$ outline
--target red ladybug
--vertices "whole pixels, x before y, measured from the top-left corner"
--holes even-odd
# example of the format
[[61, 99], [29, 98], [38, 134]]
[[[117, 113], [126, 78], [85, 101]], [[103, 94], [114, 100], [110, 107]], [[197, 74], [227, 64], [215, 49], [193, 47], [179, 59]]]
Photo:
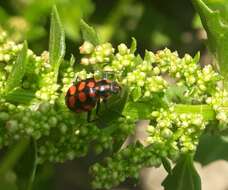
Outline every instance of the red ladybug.
[[[91, 110], [97, 105], [97, 111], [98, 113], [98, 109], [100, 102], [102, 98], [105, 102], [109, 96], [113, 94], [117, 94], [120, 90], [121, 89], [119, 85], [116, 82], [105, 79], [100, 80], [96, 80], [93, 78], [87, 78], [89, 79], [82, 80], [71, 86], [68, 90], [65, 99], [66, 104], [69, 109], [73, 111], [78, 113], [83, 112], [87, 112], [90, 114]], [[88, 121], [89, 119], [90, 115], [89, 117], [88, 115]]]

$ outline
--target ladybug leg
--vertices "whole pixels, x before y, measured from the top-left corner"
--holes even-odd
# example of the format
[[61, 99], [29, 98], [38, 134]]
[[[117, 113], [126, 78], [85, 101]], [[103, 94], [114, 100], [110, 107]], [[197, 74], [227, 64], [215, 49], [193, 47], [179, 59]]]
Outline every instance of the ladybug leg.
[[108, 105], [107, 100], [105, 97], [103, 100], [105, 108], [106, 109], [108, 109]]
[[96, 110], [96, 114], [97, 116], [99, 111], [100, 105], [100, 98], [97, 102]]
[[80, 76], [77, 76], [73, 83], [75, 86], [81, 79], [78, 77]]
[[91, 117], [92, 112], [90, 111], [88, 111], [87, 116], [87, 122], [92, 122]]
[[106, 80], [108, 79], [108, 72], [104, 72], [102, 78]]
[[95, 118], [91, 119], [92, 115], [92, 111], [88, 111], [87, 116], [87, 122], [89, 123], [94, 122], [98, 120], [98, 118]]
[[111, 78], [113, 78], [113, 74], [114, 76], [113, 71], [106, 71], [104, 72], [102, 78], [103, 76], [103, 79], [107, 80]]

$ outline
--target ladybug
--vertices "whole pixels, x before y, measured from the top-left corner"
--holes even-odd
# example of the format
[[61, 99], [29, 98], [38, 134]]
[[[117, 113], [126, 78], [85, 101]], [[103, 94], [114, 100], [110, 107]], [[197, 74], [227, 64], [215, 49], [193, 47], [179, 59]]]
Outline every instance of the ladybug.
[[97, 80], [93, 78], [89, 78], [87, 79], [78, 81], [78, 82], [74, 84], [69, 88], [65, 97], [65, 101], [68, 108], [73, 111], [77, 113], [88, 112], [88, 117], [87, 119], [89, 122], [90, 118], [91, 112], [94, 107], [97, 106], [96, 114], [98, 112], [101, 98], [104, 102], [113, 94], [116, 94], [120, 92], [121, 88], [118, 83], [115, 82], [110, 80], [106, 79]]

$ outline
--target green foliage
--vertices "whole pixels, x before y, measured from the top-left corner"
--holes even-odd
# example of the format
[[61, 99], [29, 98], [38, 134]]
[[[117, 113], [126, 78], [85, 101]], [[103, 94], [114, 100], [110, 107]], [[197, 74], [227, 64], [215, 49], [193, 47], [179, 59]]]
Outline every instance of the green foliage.
[[20, 159], [21, 155], [25, 152], [28, 145], [29, 141], [26, 137], [25, 139], [23, 139], [15, 145], [9, 148], [9, 149], [5, 157], [1, 162], [0, 171], [0, 175], [2, 176], [7, 172], [11, 170], [16, 165], [18, 160]]
[[50, 31], [49, 48], [49, 52], [50, 58], [49, 56], [49, 61], [53, 68], [53, 72], [58, 73], [58, 70], [61, 63], [64, 57], [65, 53], [65, 37], [64, 30], [61, 23], [56, 7], [54, 7], [52, 12], [51, 21]]
[[204, 0], [204, 1], [210, 8], [211, 9], [215, 11], [219, 11], [220, 16], [221, 14], [221, 19], [222, 19], [226, 22], [228, 19], [228, 13], [227, 15], [228, 6], [226, 0], [214, 1], [216, 0]]
[[98, 45], [100, 41], [98, 36], [95, 30], [82, 20], [81, 19], [80, 25], [81, 31], [82, 29], [82, 34], [84, 41], [87, 41], [93, 44], [94, 45]]
[[[59, 9], [59, 13], [61, 17], [66, 34], [68, 38], [74, 41], [78, 40], [80, 36], [79, 33], [80, 20], [82, 16], [86, 17], [90, 15], [93, 11], [93, 4], [91, 0], [71, 0], [67, 1], [55, 0], [45, 0], [35, 1], [29, 0], [25, 2], [19, 1], [21, 0], [17, 0], [13, 2], [2, 2], [4, 9], [2, 8], [0, 12], [1, 23], [12, 33], [12, 37], [17, 40], [26, 39], [30, 42], [35, 42], [39, 39], [42, 44], [42, 40], [47, 38], [48, 32], [45, 26], [48, 21], [49, 17], [53, 4], [55, 4]], [[11, 10], [15, 13], [13, 15]]]
[[171, 164], [169, 160], [165, 158], [162, 158], [162, 162], [163, 166], [164, 167], [168, 174], [172, 175], [172, 169]]
[[166, 190], [171, 190], [175, 189], [178, 190], [182, 190], [186, 189], [187, 186], [188, 190], [200, 190], [201, 188], [201, 181], [199, 176], [194, 167], [192, 157], [191, 155], [183, 155], [178, 161], [172, 171], [172, 174], [169, 174], [163, 182], [162, 184]]
[[[125, 110], [124, 110], [123, 114], [129, 115], [131, 118], [138, 119], [136, 118], [143, 119], [147, 119], [149, 118], [151, 113], [153, 109], [153, 104], [150, 102], [127, 102], [125, 106]], [[146, 105], [150, 105], [151, 106], [146, 106]]]
[[[11, 35], [7, 36], [6, 31], [0, 31], [0, 133], [0, 147], [13, 147], [1, 162], [0, 169], [0, 176], [4, 179], [6, 173], [12, 173], [17, 176], [17, 180], [11, 180], [13, 190], [16, 182], [18, 189], [32, 189], [37, 164], [63, 162], [87, 155], [91, 152], [100, 156], [105, 161], [94, 163], [91, 167], [90, 172], [93, 178], [92, 187], [99, 189], [109, 189], [120, 184], [128, 178], [138, 178], [140, 169], [144, 167], [156, 167], [162, 164], [169, 174], [162, 184], [166, 190], [186, 188], [200, 190], [200, 179], [194, 167], [192, 158], [196, 151], [201, 135], [207, 133], [206, 127], [219, 134], [227, 132], [228, 126], [228, 112], [227, 106], [228, 94], [226, 89], [219, 84], [226, 81], [226, 75], [222, 76], [214, 70], [211, 64], [201, 67], [199, 63], [200, 57], [199, 52], [194, 58], [187, 54], [182, 57], [167, 48], [156, 52], [146, 51], [144, 58], [137, 53], [137, 43], [134, 37], [129, 48], [124, 42], [115, 47], [110, 43], [102, 42], [94, 29], [81, 19], [80, 26], [84, 42], [79, 49], [82, 58], [76, 62], [72, 55], [70, 60], [65, 58], [65, 38], [63, 26], [67, 26], [63, 15], [63, 25], [56, 8], [54, 6], [51, 17], [49, 44], [49, 52], [45, 51], [39, 56], [35, 55], [26, 45], [16, 44]], [[86, 122], [86, 113], [75, 113], [68, 110], [65, 104], [65, 93], [76, 78], [83, 79], [93, 77], [97, 80], [101, 80], [105, 72], [115, 73], [111, 79], [121, 85], [121, 93], [110, 96], [106, 106], [103, 100], [97, 115], [93, 110], [92, 117], [96, 120], [90, 123]], [[222, 21], [221, 16], [208, 8], [201, 0], [193, 1], [201, 16], [209, 38], [209, 45], [218, 58], [222, 75], [226, 72], [226, 55], [224, 55], [226, 48], [226, 26]], [[107, 19], [107, 25], [110, 30], [106, 37], [110, 38], [113, 34], [113, 25], [117, 26], [120, 19], [128, 14], [123, 10], [123, 5], [127, 7], [131, 5], [131, 1], [118, 1], [116, 8], [117, 12], [112, 19]], [[139, 139], [137, 135], [136, 121], [145, 119], [150, 121], [145, 130], [145, 138]], [[213, 154], [210, 159], [201, 158], [197, 153], [195, 158], [205, 164], [214, 159], [227, 156]], [[38, 14], [43, 14], [50, 9], [51, 0], [46, 3], [42, 2], [43, 8], [37, 9]], [[162, 43], [167, 43], [166, 36], [163, 26], [157, 30], [164, 31], [157, 35]], [[30, 22], [38, 23], [31, 10], [23, 14], [29, 14]], [[127, 146], [123, 147], [126, 139], [131, 137], [135, 140]], [[69, 27], [66, 31], [68, 35], [74, 30]], [[152, 21], [147, 14], [145, 23]], [[177, 164], [171, 170], [171, 162]], [[4, 17], [5, 13], [0, 10], [0, 16]], [[164, 19], [163, 15], [159, 15], [160, 20]], [[29, 6], [38, 6], [35, 2]], [[87, 7], [90, 1], [86, 1], [85, 6]], [[76, 34], [70, 34], [74, 39]], [[33, 139], [30, 145], [28, 139]], [[62, 4], [58, 0], [57, 5]], [[154, 35], [157, 31], [151, 31]], [[70, 14], [66, 17], [70, 19]]]
[[32, 140], [31, 141], [26, 151], [21, 157], [18, 162], [21, 164], [17, 164], [15, 168], [15, 172], [17, 177], [17, 184], [18, 190], [31, 190], [34, 181], [37, 165], [37, 154], [36, 141]]
[[132, 43], [130, 48], [130, 52], [132, 53], [136, 53], [135, 52], [137, 48], [137, 42], [135, 38], [133, 37], [132, 39]]
[[227, 145], [227, 140], [217, 135], [210, 135], [206, 134], [201, 137], [199, 145], [195, 156], [195, 160], [199, 162], [203, 165], [206, 165], [216, 160], [228, 160]]
[[[139, 42], [138, 50], [142, 53], [144, 49], [160, 49], [166, 47], [172, 48], [178, 50], [182, 54], [186, 52], [190, 53], [194, 53], [198, 50], [198, 46], [191, 46], [195, 43], [199, 44], [191, 26], [193, 10], [191, 3], [187, 1], [180, 3], [176, 0], [169, 2], [157, 2], [151, 1], [135, 2], [131, 0], [119, 0], [112, 2], [105, 2], [86, 0], [41, 0], [38, 2], [31, 0], [24, 2], [20, 0], [10, 1], [0, 1], [1, 12], [0, 10], [0, 23], [9, 33], [14, 40], [20, 41], [26, 39], [34, 51], [39, 53], [47, 48], [46, 43], [48, 39], [48, 31], [49, 15], [54, 2], [58, 8], [68, 42], [68, 48], [71, 49], [72, 53], [76, 54], [75, 45], [78, 46], [80, 41], [80, 21], [82, 17], [94, 26], [100, 35], [101, 41], [111, 41], [115, 44], [121, 41], [128, 41], [134, 35]], [[186, 31], [190, 32], [194, 39], [194, 43], [185, 39]], [[165, 6], [173, 8], [167, 10]], [[180, 13], [183, 17], [178, 17]], [[178, 15], [176, 10], [179, 10]]]
[[226, 79], [227, 77], [228, 68], [227, 65], [228, 57], [226, 52], [228, 51], [227, 40], [228, 42], [228, 27], [226, 17], [225, 17], [219, 12], [209, 8], [202, 0], [194, 0], [192, 1], [196, 8], [201, 18], [203, 26], [207, 32], [208, 38], [208, 44], [210, 49], [214, 54], [215, 55], [219, 65], [220, 70], [222, 74]]
[[[30, 103], [26, 105], [21, 103], [17, 104], [1, 99], [1, 122], [4, 127], [2, 133], [2, 146], [9, 146], [15, 143], [14, 136], [33, 138], [37, 145], [37, 160], [28, 163], [60, 162], [87, 155], [90, 148], [98, 155], [107, 150], [112, 154], [105, 164], [96, 164], [91, 171], [94, 178], [93, 184], [94, 188], [103, 188], [107, 189], [118, 184], [129, 177], [137, 178], [140, 168], [147, 166], [156, 166], [163, 163], [167, 170], [170, 170], [167, 158], [175, 162], [181, 154], [191, 154], [195, 152], [199, 137], [204, 130], [208, 122], [223, 114], [227, 115], [226, 109], [218, 109], [215, 116], [213, 106], [221, 108], [222, 103], [216, 93], [222, 92], [217, 83], [222, 79], [209, 65], [202, 68], [198, 65], [198, 58], [192, 58], [189, 54], [180, 59], [177, 53], [166, 49], [155, 52], [147, 51], [144, 58], [134, 54], [137, 42], [134, 38], [130, 49], [123, 42], [115, 49], [109, 42], [97, 45], [90, 43], [91, 39], [98, 39], [94, 29], [83, 22], [82, 31], [86, 40], [79, 49], [82, 56], [80, 64], [83, 70], [73, 70], [74, 59], [63, 61], [64, 51], [64, 35], [56, 8], [52, 12], [50, 39], [50, 57], [46, 51], [40, 57], [31, 53], [26, 55], [30, 61], [31, 67], [26, 67], [23, 77], [23, 83], [18, 86], [28, 92], [35, 91]], [[86, 123], [85, 114], [78, 114], [70, 113], [64, 104], [64, 94], [76, 77], [83, 79], [93, 76], [100, 80], [105, 70], [115, 72], [114, 80], [121, 85], [121, 94], [111, 96], [106, 107], [102, 102], [98, 116], [92, 115], [99, 120], [93, 123]], [[135, 122], [141, 119], [149, 119], [151, 123], [148, 127], [148, 137], [135, 144], [130, 145], [125, 149], [120, 149], [128, 135], [134, 134]], [[34, 172], [23, 174], [26, 179], [20, 178], [23, 187], [32, 181]], [[178, 92], [163, 76], [167, 73], [176, 81], [177, 88], [183, 89]], [[10, 52], [17, 48], [11, 46], [7, 50], [9, 54], [8, 62], [12, 64], [17, 57]], [[197, 102], [200, 109], [206, 108], [209, 112], [200, 112], [190, 104]], [[9, 71], [4, 69], [3, 75], [7, 78]], [[218, 117], [219, 121], [223, 122], [224, 118]], [[214, 106], [205, 105], [207, 101]], [[59, 70], [60, 61], [64, 62]], [[7, 85], [3, 77], [3, 86]], [[182, 108], [181, 105], [186, 106], [191, 109]], [[175, 97], [186, 97], [177, 99], [174, 101]], [[18, 95], [23, 93], [17, 90]], [[20, 55], [20, 51], [15, 53]], [[189, 101], [185, 101], [188, 96]], [[4, 43], [8, 44], [7, 39]], [[24, 50], [21, 52], [30, 52]], [[183, 105], [187, 103], [191, 105]]]
[[21, 81], [24, 76], [27, 62], [27, 43], [25, 42], [21, 51], [18, 55], [18, 56], [14, 65], [12, 69], [12, 72], [10, 73], [6, 82], [5, 91], [5, 93], [7, 93], [14, 90], [14, 89], [20, 85]]

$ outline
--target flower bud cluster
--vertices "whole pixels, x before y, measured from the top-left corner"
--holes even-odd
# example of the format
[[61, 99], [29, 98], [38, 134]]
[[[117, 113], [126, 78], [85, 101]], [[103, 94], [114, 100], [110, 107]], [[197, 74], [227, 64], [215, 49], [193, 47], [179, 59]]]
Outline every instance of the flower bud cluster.
[[95, 47], [89, 42], [87, 41], [85, 41], [79, 49], [81, 54], [85, 55], [86, 56], [82, 58], [80, 63], [83, 65], [92, 65], [96, 64], [103, 63], [105, 64], [110, 62], [112, 58], [114, 51], [114, 49], [110, 43], [106, 43], [99, 45]]
[[48, 102], [52, 104], [54, 104], [56, 99], [58, 98], [59, 94], [57, 92], [58, 88], [59, 90], [60, 85], [56, 84], [56, 74], [53, 72], [48, 72], [50, 73], [46, 73], [42, 76], [41, 87], [39, 90], [37, 90], [35, 94], [37, 98], [43, 101]]
[[112, 123], [111, 133], [107, 132], [107, 129], [101, 129], [96, 127], [95, 123], [87, 123], [84, 114], [74, 115], [76, 114], [70, 112], [64, 107], [58, 107], [61, 105], [54, 105], [46, 102], [46, 103], [33, 104], [28, 107], [21, 105], [16, 106], [16, 105], [6, 102], [0, 102], [0, 122], [1, 126], [0, 135], [0, 147], [4, 146], [8, 146], [22, 138], [29, 137], [33, 137], [37, 142], [38, 162], [42, 163], [46, 161], [55, 162], [63, 162], [66, 160], [71, 160], [77, 157], [85, 156], [91, 146], [97, 155], [106, 150], [112, 150], [114, 138], [116, 143], [121, 143], [133, 128], [133, 124], [129, 129], [129, 120], [122, 119]]
[[[4, 39], [0, 45], [0, 81], [1, 87], [0, 91], [1, 93], [4, 89], [5, 84], [10, 72], [11, 72], [13, 67], [16, 62], [16, 61], [18, 54], [22, 49], [23, 45], [21, 44], [16, 44], [15, 42], [8, 39], [6, 34], [4, 31], [0, 33], [0, 38]], [[47, 70], [48, 65], [47, 63], [47, 59], [43, 56], [36, 56], [29, 48], [27, 51], [27, 59], [28, 59], [26, 67], [26, 71], [21, 84], [21, 88], [26, 89], [33, 90], [33, 91], [38, 89], [40, 85], [39, 86], [39, 81], [41, 78], [42, 73], [46, 70]]]
[[198, 101], [205, 101], [206, 98], [211, 95], [214, 89], [217, 85], [218, 81], [221, 81], [221, 77], [218, 73], [214, 71], [211, 65], [207, 65], [202, 68], [198, 63], [198, 61], [196, 58], [192, 58], [190, 55], [186, 54], [183, 58], [179, 58], [177, 52], [172, 52], [168, 49], [163, 49], [165, 50], [159, 51], [155, 54], [149, 54], [150, 59], [152, 64], [163, 74], [169, 75], [171, 77], [176, 81], [177, 85], [187, 87], [187, 90], [185, 94], [186, 97], [190, 97], [189, 96]]
[[171, 158], [169, 159], [175, 160], [181, 153], [194, 152], [198, 144], [199, 137], [205, 128], [207, 123], [200, 114], [180, 114], [176, 113], [172, 107], [168, 110], [164, 110], [163, 108], [158, 111], [152, 112], [151, 116], [154, 124], [149, 126], [148, 129], [149, 136], [147, 140], [149, 144], [153, 147], [155, 152], [159, 155]]
[[53, 70], [52, 71], [51, 66], [49, 62], [49, 52], [45, 51], [44, 51], [41, 56], [41, 60], [43, 60], [43, 65], [40, 66], [40, 79], [39, 84], [40, 88], [37, 90], [35, 94], [37, 98], [43, 101], [48, 101], [53, 104], [54, 104], [55, 99], [59, 96], [58, 95], [56, 91], [58, 90], [59, 86], [60, 85], [56, 84], [57, 77]]
[[115, 55], [115, 57], [112, 62], [110, 66], [111, 66], [113, 71], [116, 73], [118, 73], [118, 76], [125, 75], [127, 74], [127, 71], [132, 71], [132, 67], [133, 69], [136, 65], [135, 59], [135, 55], [129, 51], [131, 50], [124, 44], [122, 43], [117, 47], [118, 51]]
[[[141, 97], [152, 97], [153, 94], [157, 92], [165, 92], [169, 84], [173, 82], [180, 86], [185, 86], [186, 90], [184, 96], [189, 97], [198, 102], [204, 102], [206, 98], [210, 96], [213, 92], [214, 88], [217, 84], [222, 79], [220, 75], [214, 71], [211, 65], [204, 66], [203, 68], [198, 64], [198, 60], [194, 58], [187, 54], [182, 58], [178, 56], [177, 52], [172, 52], [168, 49], [161, 50], [154, 54], [153, 52], [147, 51], [145, 55], [144, 60], [138, 56], [135, 56], [131, 51], [125, 44], [121, 43], [117, 48], [118, 52], [109, 56], [109, 61], [105, 61], [100, 59], [102, 63], [110, 63], [104, 67], [115, 73], [115, 76], [120, 83], [124, 85], [129, 87], [130, 93], [136, 88], [140, 88]], [[100, 45], [96, 47], [91, 47], [85, 42], [82, 46], [82, 52], [86, 55], [85, 59], [90, 59], [91, 55], [86, 54], [92, 51], [97, 48], [101, 49], [100, 47], [106, 45], [104, 44]], [[93, 54], [93, 59], [99, 59], [99, 55]], [[165, 76], [169, 76], [168, 78]]]
[[137, 145], [131, 145], [128, 147], [118, 152], [111, 157], [106, 158], [104, 165], [98, 164], [99, 163], [94, 164], [90, 171], [94, 178], [92, 184], [93, 188], [98, 189], [109, 189], [114, 186], [116, 186], [127, 179], [128, 177], [132, 177], [136, 179], [139, 177], [139, 172], [142, 167], [149, 167], [153, 166], [156, 167], [160, 166], [161, 162], [161, 159], [154, 153], [152, 148], [150, 147], [146, 148], [139, 144], [135, 144]]
[[[67, 160], [72, 160], [77, 157], [81, 157], [87, 155], [87, 154], [92, 142], [93, 142], [99, 137], [100, 131], [94, 124], [86, 124], [81, 121], [77, 118], [67, 122], [64, 117], [60, 122], [58, 119], [58, 123], [56, 127], [50, 130], [51, 135], [44, 137], [38, 141], [38, 153], [39, 163], [42, 163], [46, 161], [55, 162], [63, 162]], [[69, 119], [69, 114], [65, 116]]]
[[227, 129], [228, 125], [228, 113], [226, 109], [226, 107], [228, 104], [228, 93], [225, 89], [217, 88], [217, 91], [212, 95], [214, 96], [209, 97], [206, 99], [206, 103], [212, 106], [214, 110], [216, 115], [216, 119], [219, 121], [218, 130], [221, 131]]
[[[202, 70], [197, 70], [195, 79], [193, 80], [196, 82], [190, 85], [189, 84], [189, 89], [186, 93], [186, 96], [190, 95], [191, 96], [197, 100], [197, 99], [201, 101], [205, 101], [206, 98], [212, 95], [215, 91], [216, 86], [218, 86], [218, 82], [221, 81], [222, 77], [217, 73], [214, 71], [211, 65], [206, 65], [206, 66], [201, 69]], [[188, 80], [186, 80], [186, 84], [190, 83], [190, 81]]]
[[[103, 146], [100, 148], [104, 149], [112, 145], [112, 140], [106, 138], [104, 133], [93, 124], [89, 123], [85, 124], [85, 118], [69, 112], [63, 108], [56, 110], [57, 105], [53, 105], [48, 103], [42, 103], [38, 105], [32, 105], [28, 107], [20, 105], [16, 106], [6, 102], [1, 104], [0, 111], [0, 122], [1, 126], [0, 135], [1, 135], [0, 142], [0, 147], [10, 145], [20, 139], [27, 137], [33, 137], [37, 142], [38, 161], [41, 163], [45, 161], [58, 162], [62, 162], [66, 160], [71, 160], [77, 157], [86, 155], [88, 150], [91, 145], [91, 142], [95, 141]], [[102, 137], [102, 144], [100, 137]]]
[[109, 189], [112, 187], [117, 185], [125, 180], [129, 177], [138, 178], [139, 172], [141, 168], [154, 166], [155, 167], [160, 166], [162, 158], [169, 158], [175, 162], [182, 153], [191, 153], [195, 151], [198, 143], [199, 137], [205, 128], [207, 123], [200, 114], [177, 114], [172, 107], [167, 110], [161, 109], [157, 111], [152, 112], [151, 116], [151, 120], [153, 124], [148, 126], [147, 130], [148, 134], [146, 147], [141, 144], [132, 144], [116, 153], [111, 157], [106, 158], [106, 162], [102, 164], [97, 163], [93, 165], [91, 169], [91, 173], [93, 176], [93, 180], [92, 184], [94, 188], [101, 189]]
[[[53, 103], [58, 96], [56, 92], [60, 86], [56, 84], [56, 75], [54, 72], [50, 72], [51, 65], [48, 62], [48, 53], [44, 52], [40, 57], [35, 55], [30, 49], [27, 52], [28, 59], [26, 68], [26, 72], [22, 80], [21, 88], [25, 89], [34, 90], [36, 91], [36, 96], [37, 98], [45, 101], [49, 101]], [[22, 48], [22, 44], [17, 45], [14, 41], [6, 40], [4, 43], [0, 44], [0, 61], [5, 66], [0, 68], [0, 77], [1, 91], [3, 90], [6, 83], [7, 78], [13, 67], [16, 62], [17, 56], [19, 52]]]
[[[150, 96], [155, 92], [163, 92], [167, 85], [167, 82], [160, 76], [159, 75], [160, 73], [158, 68], [153, 68], [151, 64], [148, 61], [144, 61], [140, 59], [142, 58], [137, 58], [125, 44], [121, 43], [117, 48], [118, 50], [116, 53], [111, 55], [109, 60], [111, 60], [110, 64], [105, 66], [104, 70], [112, 71], [119, 82], [123, 84], [124, 85], [129, 86], [130, 92], [136, 87], [141, 87], [141, 95], [145, 97], [149, 97]], [[90, 49], [89, 47], [86, 51], [83, 47], [83, 51], [87, 52], [88, 50], [88, 53]], [[104, 45], [97, 46], [99, 50], [99, 47]], [[97, 60], [100, 57], [98, 56]], [[106, 63], [105, 61], [102, 63]], [[87, 56], [86, 59], [88, 59]]]
[[146, 97], [152, 97], [153, 95], [153, 93], [160, 92], [164, 92], [167, 87], [167, 81], [157, 74], [153, 75], [153, 69], [150, 64], [150, 67], [148, 63], [149, 62], [143, 61], [141, 64], [136, 66], [135, 70], [131, 71], [133, 72], [128, 72], [128, 73], [125, 79], [123, 79], [122, 83], [127, 86], [129, 86], [130, 90], [135, 89], [133, 88], [140, 87], [141, 89], [141, 96]]
[[60, 65], [59, 79], [60, 77], [61, 79], [61, 84], [62, 88], [60, 89], [62, 93], [63, 94], [65, 95], [68, 89], [73, 83], [74, 81], [75, 83], [76, 77], [76, 73], [74, 72], [74, 68], [75, 60], [73, 56], [70, 61], [64, 61], [64, 63]]
[[[11, 41], [7, 39], [5, 39], [5, 41], [4, 39], [0, 45], [0, 62], [4, 62], [2, 63], [8, 62], [14, 59], [17, 54], [22, 48], [23, 47], [22, 44], [17, 44], [13, 41]], [[5, 33], [4, 32], [0, 34], [0, 36], [5, 36]], [[6, 37], [2, 37], [3, 39]]]

